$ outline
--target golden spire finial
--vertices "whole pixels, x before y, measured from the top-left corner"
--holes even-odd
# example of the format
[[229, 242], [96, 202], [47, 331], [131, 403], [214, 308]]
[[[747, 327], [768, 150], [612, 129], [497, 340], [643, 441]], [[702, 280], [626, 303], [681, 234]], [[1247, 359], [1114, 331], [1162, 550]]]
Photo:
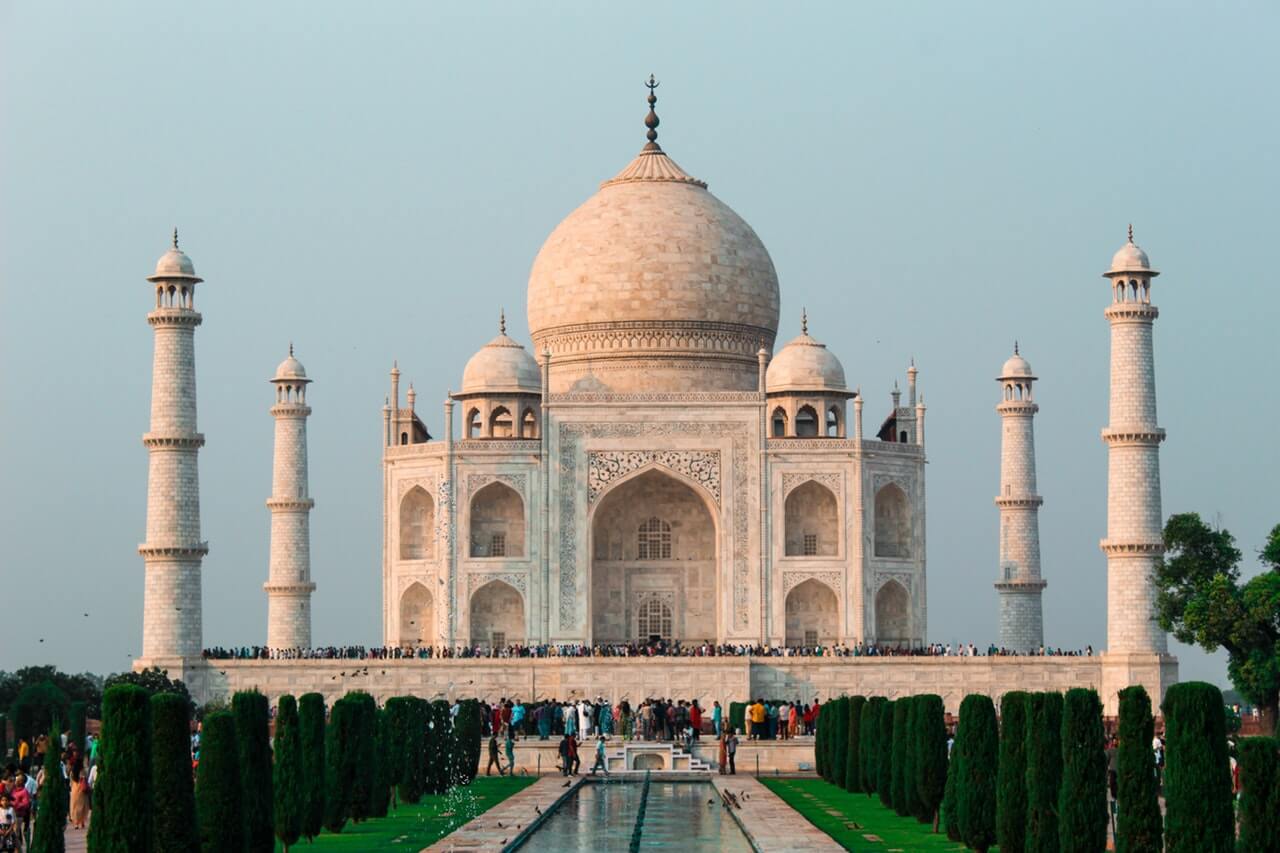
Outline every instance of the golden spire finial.
[[500, 308], [500, 334], [504, 336], [506, 335], [505, 314], [505, 307]]
[[294, 352], [294, 346], [292, 341], [290, 341], [289, 346], [289, 356], [293, 358]]
[[655, 110], [657, 98], [654, 91], [660, 85], [652, 73], [645, 85], [649, 90], [647, 101], [649, 105], [649, 112], [645, 119], [645, 125], [648, 129], [646, 136], [648, 141], [643, 150], [662, 150], [656, 142], [657, 136], [657, 128], [660, 122]]
[[1015, 338], [1014, 353], [1015, 355], [1019, 355], [1019, 344], [1017, 340]]
[[1132, 222], [1128, 226], [1128, 241], [1130, 244], [1134, 243], [1133, 228]]
[[802, 335], [808, 335], [807, 318], [807, 309], [802, 307]]
[[172, 241], [172, 246], [175, 250], [179, 249], [179, 243], [178, 228], [175, 226], [173, 230]]

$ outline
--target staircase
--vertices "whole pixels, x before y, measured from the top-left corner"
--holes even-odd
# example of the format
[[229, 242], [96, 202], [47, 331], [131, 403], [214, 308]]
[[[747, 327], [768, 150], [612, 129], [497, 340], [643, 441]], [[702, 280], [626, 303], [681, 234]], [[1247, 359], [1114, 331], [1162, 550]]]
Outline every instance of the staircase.
[[668, 742], [639, 742], [623, 742], [621, 749], [616, 749], [606, 754], [606, 763], [610, 773], [634, 773], [641, 774], [648, 772], [659, 774], [666, 772], [693, 773], [711, 773], [712, 765], [695, 757], [676, 744]]

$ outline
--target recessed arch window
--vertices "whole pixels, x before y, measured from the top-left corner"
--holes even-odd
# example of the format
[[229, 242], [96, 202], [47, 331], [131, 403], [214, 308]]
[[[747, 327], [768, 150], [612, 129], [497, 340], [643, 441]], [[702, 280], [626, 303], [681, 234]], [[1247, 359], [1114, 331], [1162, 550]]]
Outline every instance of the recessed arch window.
[[798, 410], [795, 421], [795, 436], [800, 437], [815, 437], [819, 435], [819, 421], [817, 413], [812, 406], [806, 405]]
[[499, 406], [492, 411], [489, 421], [490, 427], [490, 438], [511, 438], [515, 436], [512, 414], [505, 406]]
[[472, 409], [468, 412], [466, 426], [466, 438], [473, 439], [481, 437], [482, 431], [482, 421], [479, 409]]
[[538, 439], [537, 420], [532, 408], [526, 408], [522, 416], [521, 423], [521, 438], [526, 439]]
[[874, 552], [877, 557], [907, 558], [911, 557], [911, 532], [912, 522], [910, 508], [905, 492], [896, 484], [890, 483], [884, 486], [876, 493], [874, 506], [875, 530]]
[[638, 637], [642, 642], [656, 636], [668, 641], [672, 636], [672, 608], [659, 598], [650, 598], [640, 604], [637, 616], [637, 631]]
[[785, 411], [782, 407], [778, 407], [773, 411], [772, 418], [772, 436], [777, 438], [786, 437], [788, 417]]
[[651, 517], [640, 524], [638, 535], [637, 558], [641, 560], [667, 560], [672, 559], [672, 546], [671, 527], [669, 523], [656, 517]]

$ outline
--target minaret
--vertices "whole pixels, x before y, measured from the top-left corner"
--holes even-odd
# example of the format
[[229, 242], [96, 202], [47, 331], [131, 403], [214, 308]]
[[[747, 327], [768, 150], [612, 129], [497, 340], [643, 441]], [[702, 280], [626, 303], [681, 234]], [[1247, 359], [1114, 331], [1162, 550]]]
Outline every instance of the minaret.
[[264, 585], [268, 598], [267, 646], [273, 649], [305, 649], [311, 646], [310, 600], [316, 585], [310, 578], [309, 514], [314, 504], [308, 493], [308, 476], [306, 422], [311, 410], [306, 401], [306, 389], [309, 382], [303, 365], [295, 358], [291, 344], [288, 358], [279, 365], [271, 381], [275, 389], [275, 403], [270, 410], [275, 422], [272, 496], [266, 501], [271, 513], [271, 539], [268, 580]]
[[1103, 275], [1111, 281], [1113, 303], [1104, 311], [1111, 327], [1110, 422], [1101, 435], [1108, 448], [1108, 537], [1100, 543], [1108, 563], [1108, 653], [1166, 654], [1168, 640], [1154, 617], [1155, 590], [1150, 578], [1163, 553], [1163, 541], [1158, 448], [1166, 433], [1157, 424], [1152, 333], [1158, 310], [1150, 301], [1151, 281], [1158, 273], [1150, 267], [1148, 256], [1134, 243], [1131, 225], [1128, 240], [1114, 256], [1110, 270]]
[[1037, 492], [1033, 418], [1039, 407], [1034, 401], [1032, 386], [1036, 379], [1028, 362], [1021, 356], [1015, 343], [1013, 356], [1006, 361], [998, 378], [1003, 397], [996, 408], [1002, 425], [1000, 495], [994, 500], [1000, 512], [999, 581], [995, 584], [999, 597], [999, 646], [1021, 654], [1037, 650], [1043, 643], [1042, 592], [1046, 585], [1041, 575], [1038, 511], [1043, 501]]
[[146, 279], [155, 285], [156, 304], [147, 319], [154, 331], [153, 379], [150, 430], [142, 437], [149, 454], [146, 542], [138, 547], [145, 566], [144, 616], [142, 658], [147, 661], [166, 658], [200, 658], [202, 648], [201, 565], [209, 546], [201, 540], [198, 471], [198, 451], [205, 439], [197, 430], [196, 383], [194, 357], [194, 331], [203, 319], [194, 309], [194, 288], [199, 281], [190, 259], [178, 248], [178, 234], [175, 228], [172, 247], [158, 260], [154, 274]]

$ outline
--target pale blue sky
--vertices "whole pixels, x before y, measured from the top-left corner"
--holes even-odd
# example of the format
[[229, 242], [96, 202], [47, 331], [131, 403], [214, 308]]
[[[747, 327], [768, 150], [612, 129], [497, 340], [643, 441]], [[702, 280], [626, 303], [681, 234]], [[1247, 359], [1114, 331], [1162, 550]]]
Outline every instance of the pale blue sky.
[[[147, 276], [176, 224], [200, 275], [198, 361], [205, 538], [205, 638], [208, 645], [263, 641], [272, 430], [268, 378], [292, 339], [311, 374], [314, 622], [317, 643], [377, 642], [380, 616], [380, 413], [391, 359], [398, 358], [433, 432], [441, 433], [440, 403], [472, 352], [494, 335], [499, 306], [522, 341], [528, 267], [546, 234], [643, 144], [644, 77], [658, 74], [663, 147], [753, 225], [772, 253], [783, 287], [782, 341], [797, 334], [800, 307], [867, 395], [869, 423], [884, 416], [890, 388], [914, 355], [928, 404], [929, 622], [933, 639], [985, 644], [995, 636], [998, 433], [996, 374], [1017, 336], [1040, 377], [1038, 438], [1047, 641], [1070, 647], [1105, 645], [1105, 450], [1098, 436], [1107, 419], [1107, 284], [1100, 277], [1130, 222], [1162, 274], [1152, 295], [1162, 312], [1156, 334], [1165, 512], [1196, 510], [1234, 531], [1254, 572], [1258, 547], [1280, 515], [1272, 487], [1277, 472], [1274, 319], [1280, 307], [1269, 266], [1277, 216], [1276, 4], [1128, 3], [692, 4], [2, 3], [0, 12], [0, 537], [5, 609], [0, 670], [38, 661], [102, 672], [124, 669], [140, 647], [146, 456], [151, 341]], [[1183, 676], [1226, 682], [1222, 660], [1180, 648]]]

